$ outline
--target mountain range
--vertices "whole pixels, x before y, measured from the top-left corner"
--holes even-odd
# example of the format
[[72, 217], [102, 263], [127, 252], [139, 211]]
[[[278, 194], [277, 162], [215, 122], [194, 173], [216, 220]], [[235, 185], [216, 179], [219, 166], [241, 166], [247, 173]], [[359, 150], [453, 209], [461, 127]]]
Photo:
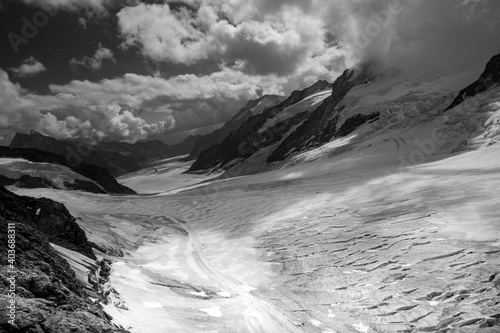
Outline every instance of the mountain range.
[[[396, 69], [382, 69], [376, 63], [366, 63], [347, 70], [331, 84], [320, 82], [306, 89], [296, 92], [279, 104], [251, 117], [225, 138], [223, 142], [201, 152], [198, 158], [187, 172], [224, 172], [226, 177], [248, 174], [300, 163], [320, 157], [309, 157], [307, 152], [326, 145], [320, 158], [339, 154], [351, 150], [360, 150], [392, 141], [405, 140], [401, 147], [410, 152], [420, 140], [426, 140], [427, 131], [445, 131], [452, 140], [432, 153], [454, 152], [472, 144], [471, 139], [478, 134], [477, 130], [492, 114], [486, 106], [492, 91], [499, 83], [500, 54], [491, 59], [478, 79], [458, 93], [453, 93], [466, 85], [471, 76], [469, 72], [460, 72], [447, 75], [421, 78], [408, 76]], [[303, 106], [305, 102], [312, 99], [319, 91], [328, 89], [329, 93], [307, 110]], [[485, 132], [495, 139], [498, 131], [491, 120]], [[465, 101], [475, 101], [474, 106], [466, 114], [459, 107]], [[344, 143], [336, 145], [328, 143], [348, 137]], [[486, 94], [479, 100], [476, 96]]]
[[[395, 69], [383, 69], [375, 63], [364, 63], [345, 71], [332, 83], [320, 81], [302, 90], [292, 92], [288, 97], [269, 95], [250, 101], [222, 127], [206, 135], [188, 136], [181, 144], [167, 145], [158, 140], [131, 143], [117, 142], [104, 142], [91, 146], [80, 142], [59, 140], [34, 132], [27, 134], [17, 133], [8, 148], [0, 149], [1, 156], [24, 158], [33, 162], [48, 162], [65, 166], [85, 177], [77, 180], [78, 184], [70, 186], [95, 192], [132, 193], [111, 178], [147, 167], [160, 160], [176, 156], [189, 154], [185, 160], [194, 160], [187, 173], [223, 172], [228, 177], [254, 173], [310, 160], [306, 153], [338, 139], [349, 137], [347, 141], [327, 154], [336, 154], [355, 149], [359, 150], [397, 140], [408, 147], [415, 145], [416, 130], [434, 123], [439, 118], [449, 136], [458, 139], [440, 148], [455, 151], [472, 144], [468, 140], [487, 115], [487, 110], [478, 108], [481, 101], [476, 98], [496, 87], [500, 82], [500, 55], [496, 55], [487, 64], [483, 72], [477, 80], [470, 84], [470, 74], [459, 73], [428, 78], [412, 78]], [[47, 186], [47, 180], [25, 180], [26, 186]], [[465, 113], [456, 106], [472, 103], [476, 106], [473, 113]], [[490, 123], [486, 136], [495, 137], [496, 128]], [[4, 184], [13, 183], [10, 179], [4, 180]], [[458, 128], [461, 123], [465, 128]]]
[[91, 145], [86, 143], [66, 140], [58, 140], [33, 131], [29, 134], [17, 133], [14, 137], [9, 147], [12, 148], [30, 148], [55, 154], [64, 157], [69, 165], [75, 166], [81, 163], [89, 164], [105, 168], [112, 174], [116, 176], [137, 170], [153, 162], [170, 157], [189, 153], [193, 144], [192, 140], [186, 140], [176, 145], [169, 146], [158, 140], [152, 141], [140, 141], [133, 144], [122, 142], [102, 142], [96, 145]]

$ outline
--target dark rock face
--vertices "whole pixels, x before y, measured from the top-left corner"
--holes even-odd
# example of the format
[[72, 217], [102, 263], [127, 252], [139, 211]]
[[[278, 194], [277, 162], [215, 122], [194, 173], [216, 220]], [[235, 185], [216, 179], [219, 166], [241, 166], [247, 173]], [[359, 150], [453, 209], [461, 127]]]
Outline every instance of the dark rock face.
[[[10, 178], [0, 175], [0, 186], [16, 185], [17, 187], [28, 188], [51, 188], [60, 189], [60, 187], [56, 186], [51, 182], [45, 178], [37, 177], [33, 177], [28, 175], [24, 175], [17, 179]], [[71, 190], [80, 190], [93, 193], [98, 193], [102, 194], [107, 193], [94, 183], [77, 179], [75, 179], [73, 184], [66, 182], [64, 184], [65, 188]]]
[[[124, 194], [135, 194], [135, 192], [129, 188], [118, 183], [114, 177], [105, 169], [94, 165], [81, 163], [74, 166], [71, 165], [64, 156], [29, 148], [14, 148], [0, 147], [0, 157], [19, 158], [25, 159], [32, 162], [47, 163], [56, 164], [66, 166], [72, 170], [94, 181], [100, 185], [109, 193]], [[80, 189], [95, 193], [102, 193], [102, 190], [98, 190], [88, 184], [76, 183], [75, 189]], [[36, 187], [51, 187], [41, 185]]]
[[341, 111], [337, 107], [338, 105], [350, 90], [357, 85], [369, 82], [373, 77], [371, 69], [372, 64], [362, 64], [359, 68], [346, 70], [334, 83], [332, 87], [332, 95], [323, 101], [319, 107], [311, 113], [307, 120], [300, 126], [287, 138], [283, 141], [268, 160], [270, 162], [283, 160], [292, 152], [296, 152], [301, 151], [309, 147], [315, 147], [327, 142], [335, 135], [338, 118]]
[[84, 231], [80, 228], [75, 219], [68, 211], [64, 205], [46, 198], [37, 198], [18, 196], [0, 186], [0, 216], [10, 221], [26, 224], [44, 234], [48, 241], [77, 252], [93, 259], [96, 258], [88, 241]]
[[270, 127], [261, 134], [260, 133], [250, 137], [240, 146], [240, 152], [245, 158], [250, 156], [259, 150], [281, 141], [284, 135], [292, 129], [292, 127], [300, 124], [308, 118], [310, 112], [301, 112]]
[[[53, 242], [95, 258], [86, 240], [85, 234], [79, 227], [63, 205], [48, 199], [37, 199], [18, 196], [0, 187], [0, 256], [7, 258], [8, 249], [7, 245], [9, 224], [15, 224], [15, 269], [16, 317], [13, 325], [7, 322], [10, 318], [3, 313], [0, 317], [0, 332], [49, 332], [53, 333], [74, 332], [127, 332], [112, 324], [108, 315], [98, 306], [89, 300], [69, 265], [51, 246], [48, 241]], [[2, 265], [0, 269], [0, 290], [4, 296], [10, 292], [11, 276], [9, 265]], [[0, 300], [1, 306], [0, 312], [6, 312], [6, 297]]]
[[451, 109], [465, 101], [467, 99], [475, 96], [480, 93], [484, 92], [496, 86], [500, 85], [500, 54], [495, 56], [488, 62], [484, 71], [476, 81], [464, 89], [460, 91], [458, 95], [448, 107], [445, 111]]
[[[333, 137], [342, 137], [348, 135], [359, 127], [367, 122], [371, 122], [377, 120], [379, 117], [379, 113], [378, 112], [367, 115], [357, 114], [347, 119], [338, 130], [334, 133]], [[279, 161], [284, 157], [282, 156], [287, 156], [286, 152], [283, 151], [281, 146], [272, 153], [267, 160], [268, 163]]]
[[172, 156], [176, 156], [190, 154], [191, 152], [196, 146], [200, 140], [200, 139], [204, 137], [204, 135], [198, 134], [196, 135], [191, 135], [186, 138], [181, 142], [177, 144], [173, 145], [168, 145], [169, 154]]
[[357, 114], [347, 119], [336, 132], [334, 136], [337, 137], [341, 137], [346, 136], [355, 130], [359, 127], [367, 122], [372, 122], [379, 118], [380, 113], [376, 112], [371, 114], [365, 115], [361, 114]]
[[108, 156], [108, 160], [96, 151], [90, 146], [67, 141], [60, 141], [51, 137], [45, 136], [39, 133], [33, 131], [29, 134], [16, 133], [9, 147], [12, 148], [29, 148], [58, 155], [62, 157], [66, 160], [66, 164], [75, 167], [82, 163], [94, 165], [108, 170], [115, 175], [125, 170], [121, 167], [116, 164], [122, 162], [124, 166], [129, 166], [124, 160], [118, 161], [115, 159], [120, 156]]
[[28, 188], [53, 188], [52, 184], [48, 180], [44, 178], [38, 177], [32, 177], [28, 175], [24, 175], [17, 179], [10, 178], [0, 174], [0, 186], [4, 186], [15, 185], [19, 187]]
[[247, 158], [256, 152], [255, 147], [259, 149], [278, 141], [277, 138], [286, 132], [286, 129], [294, 125], [290, 122], [284, 126], [278, 132], [273, 133], [271, 129], [261, 132], [258, 130], [270, 119], [274, 117], [288, 107], [302, 100], [306, 97], [314, 93], [328, 88], [331, 84], [326, 81], [319, 81], [310, 87], [301, 91], [295, 91], [284, 101], [266, 110], [260, 114], [252, 116], [245, 121], [237, 130], [231, 132], [224, 140], [221, 144], [212, 147], [202, 152], [199, 157], [187, 172], [192, 172], [211, 169], [219, 165], [223, 165], [237, 158]]
[[[202, 151], [206, 150], [215, 145], [222, 143], [225, 138], [233, 131], [236, 130], [253, 115], [259, 114], [268, 108], [276, 105], [281, 101], [281, 97], [274, 95], [266, 95], [258, 99], [249, 101], [232, 119], [225, 123], [223, 127], [214, 131], [211, 133], [200, 137], [190, 152], [188, 160], [197, 159]], [[260, 104], [266, 105], [260, 109], [256, 107]]]
[[121, 142], [102, 142], [95, 147], [96, 151], [106, 158], [119, 154], [120, 158], [126, 160], [130, 165], [130, 167], [122, 166], [127, 172], [136, 170], [144, 166], [160, 160], [175, 156], [187, 154], [194, 145], [198, 138], [197, 136], [192, 136], [187, 138], [181, 143], [174, 145], [167, 145], [161, 141], [157, 140], [147, 141], [140, 141], [133, 144]]
[[221, 161], [220, 153], [222, 150], [222, 144], [213, 145], [213, 146], [201, 152], [199, 156], [194, 163], [193, 163], [188, 171], [189, 172], [205, 171], [209, 166], [214, 167], [218, 165]]

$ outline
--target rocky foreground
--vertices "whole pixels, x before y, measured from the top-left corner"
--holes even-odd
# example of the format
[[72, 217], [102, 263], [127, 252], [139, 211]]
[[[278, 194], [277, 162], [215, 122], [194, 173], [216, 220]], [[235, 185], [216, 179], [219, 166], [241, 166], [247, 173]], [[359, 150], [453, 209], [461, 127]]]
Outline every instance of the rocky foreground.
[[[4, 262], [8, 256], [8, 226], [15, 223], [15, 277], [16, 311], [14, 325], [10, 325], [7, 310], [11, 281], [10, 266], [3, 262], [0, 271], [0, 290], [2, 297], [0, 301], [0, 331], [5, 332], [56, 333], [61, 332], [127, 332], [112, 324], [110, 316], [105, 313], [100, 305], [87, 296], [93, 292], [85, 289], [66, 260], [62, 258], [54, 248], [60, 246], [73, 253], [78, 253], [87, 260], [89, 270], [96, 271], [95, 256], [83, 230], [79, 226], [63, 205], [46, 198], [39, 199], [17, 196], [0, 186], [0, 254]], [[100, 264], [101, 267], [108, 267], [106, 262]], [[96, 300], [100, 296], [94, 292]], [[51, 243], [58, 244], [53, 247]]]

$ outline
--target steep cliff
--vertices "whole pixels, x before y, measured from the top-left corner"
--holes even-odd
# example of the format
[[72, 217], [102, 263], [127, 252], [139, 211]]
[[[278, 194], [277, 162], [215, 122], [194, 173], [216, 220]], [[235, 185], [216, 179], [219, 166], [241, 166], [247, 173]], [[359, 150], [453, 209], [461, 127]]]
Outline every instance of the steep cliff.
[[[49, 242], [74, 250], [91, 258], [95, 257], [83, 231], [63, 205], [48, 199], [37, 199], [18, 196], [0, 187], [0, 255], [4, 258], [8, 258], [8, 250], [15, 249], [15, 260], [0, 267], [0, 291], [4, 296], [1, 300], [0, 332], [29, 332], [60, 333], [72, 331], [77, 332], [127, 332], [111, 324], [109, 316], [86, 296], [83, 289], [69, 265], [53, 248]], [[15, 292], [15, 319], [8, 316], [7, 301], [12, 298], [5, 296]], [[8, 247], [8, 235], [15, 235], [15, 247]], [[14, 319], [14, 324], [8, 322]]]
[[446, 111], [451, 109], [465, 101], [467, 99], [473, 97], [494, 87], [500, 85], [500, 54], [491, 58], [487, 64], [484, 71], [477, 80], [459, 92], [457, 96], [453, 101], [446, 109]]

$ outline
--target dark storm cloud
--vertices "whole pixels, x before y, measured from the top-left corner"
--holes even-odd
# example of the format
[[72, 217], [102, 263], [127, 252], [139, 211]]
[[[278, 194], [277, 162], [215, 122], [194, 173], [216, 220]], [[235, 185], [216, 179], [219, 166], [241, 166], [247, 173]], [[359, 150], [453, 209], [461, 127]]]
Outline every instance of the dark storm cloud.
[[447, 0], [437, 1], [415, 0], [368, 0], [345, 3], [333, 2], [328, 7], [328, 15], [332, 18], [328, 23], [329, 30], [340, 36], [342, 48], [348, 51], [353, 59], [359, 61], [376, 59], [383, 62], [389, 66], [398, 67], [417, 73], [431, 73], [437, 71], [456, 70], [461, 67], [484, 61], [500, 51], [497, 33], [500, 27], [500, 2], [493, 0]]

